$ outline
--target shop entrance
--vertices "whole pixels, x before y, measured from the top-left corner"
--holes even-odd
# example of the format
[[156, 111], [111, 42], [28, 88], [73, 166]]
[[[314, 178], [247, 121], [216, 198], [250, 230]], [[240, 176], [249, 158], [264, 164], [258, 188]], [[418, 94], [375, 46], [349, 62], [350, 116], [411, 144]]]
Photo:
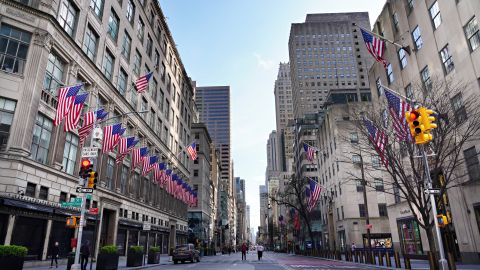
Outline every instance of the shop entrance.
[[27, 259], [41, 260], [43, 250], [43, 246], [45, 239], [45, 235], [47, 220], [43, 219], [33, 218], [27, 217], [17, 216], [15, 222], [11, 242], [12, 245], [17, 245], [24, 246], [28, 248], [28, 255]]
[[114, 237], [115, 235], [116, 211], [110, 210], [105, 208], [103, 209], [102, 218], [102, 225], [100, 239], [100, 246], [110, 245], [115, 244]]

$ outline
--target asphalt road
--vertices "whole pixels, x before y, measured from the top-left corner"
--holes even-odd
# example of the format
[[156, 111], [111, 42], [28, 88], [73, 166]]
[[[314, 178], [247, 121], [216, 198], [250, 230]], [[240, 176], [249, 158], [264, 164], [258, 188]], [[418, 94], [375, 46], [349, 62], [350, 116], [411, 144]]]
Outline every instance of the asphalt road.
[[268, 252], [264, 254], [262, 260], [258, 261], [256, 253], [250, 252], [247, 256], [247, 260], [243, 261], [241, 259], [241, 253], [233, 253], [230, 255], [222, 255], [202, 257], [200, 263], [181, 263], [176, 265], [169, 263], [148, 269], [176, 270], [179, 269], [206, 270], [298, 270], [313, 270], [336, 269], [374, 269], [375, 267], [365, 265], [361, 265], [345, 262], [339, 262], [316, 259], [316, 258], [301, 257], [292, 255], [272, 253]]

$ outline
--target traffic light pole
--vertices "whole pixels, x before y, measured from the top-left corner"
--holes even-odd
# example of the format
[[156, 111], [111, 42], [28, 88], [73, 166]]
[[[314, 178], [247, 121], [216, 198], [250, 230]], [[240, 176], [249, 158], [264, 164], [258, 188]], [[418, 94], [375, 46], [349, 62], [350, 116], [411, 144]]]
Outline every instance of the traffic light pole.
[[[71, 269], [74, 270], [80, 270], [79, 260], [80, 256], [81, 243], [82, 241], [83, 227], [85, 223], [85, 215], [86, 197], [86, 193], [82, 193], [81, 213], [80, 217], [79, 228], [77, 238], [77, 246], [75, 252], [75, 259]], [[84, 180], [83, 186], [85, 186], [85, 182]]]
[[[429, 193], [430, 198], [430, 202], [431, 204], [433, 217], [435, 225], [436, 234], [439, 248], [440, 259], [439, 261], [440, 265], [440, 270], [447, 270], [449, 269], [447, 261], [445, 258], [444, 250], [443, 247], [443, 243], [438, 222], [437, 215], [437, 208], [435, 198], [433, 193]], [[427, 179], [427, 186], [429, 190], [433, 187], [432, 180], [430, 175], [430, 171], [429, 167], [428, 160], [425, 149], [425, 146], [420, 147], [422, 154], [425, 167], [425, 172]]]

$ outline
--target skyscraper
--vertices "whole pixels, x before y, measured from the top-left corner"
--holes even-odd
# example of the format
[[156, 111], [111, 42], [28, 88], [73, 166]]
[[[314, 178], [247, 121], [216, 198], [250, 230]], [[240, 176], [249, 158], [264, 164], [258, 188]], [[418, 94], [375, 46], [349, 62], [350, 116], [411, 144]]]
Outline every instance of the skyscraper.
[[298, 119], [309, 113], [317, 113], [326, 102], [342, 103], [361, 100], [366, 101], [371, 99], [368, 81], [368, 70], [373, 60], [366, 49], [359, 29], [356, 25], [366, 28], [370, 27], [368, 12], [355, 13], [307, 14], [305, 23], [292, 23], [289, 41], [290, 71], [291, 69], [293, 112], [294, 118]]

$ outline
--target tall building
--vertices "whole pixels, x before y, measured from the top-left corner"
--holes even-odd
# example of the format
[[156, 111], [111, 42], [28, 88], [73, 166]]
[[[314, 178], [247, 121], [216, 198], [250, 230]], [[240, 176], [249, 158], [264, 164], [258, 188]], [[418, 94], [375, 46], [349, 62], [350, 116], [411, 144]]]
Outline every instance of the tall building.
[[279, 147], [279, 143], [277, 133], [275, 130], [270, 133], [266, 148], [267, 154], [267, 178], [272, 175], [281, 170]]
[[370, 28], [368, 13], [362, 12], [360, 13], [344, 13], [308, 14], [304, 23], [292, 23], [289, 40], [289, 52], [292, 88], [293, 116], [296, 119], [302, 118], [305, 114], [318, 112], [329, 98], [331, 102], [365, 100], [370, 100], [368, 81], [368, 69], [373, 61], [365, 48], [361, 34], [355, 24], [366, 28]]
[[236, 222], [236, 239], [237, 244], [241, 244], [247, 240], [247, 232], [246, 223], [247, 207], [245, 197], [245, 180], [239, 177], [235, 177], [236, 195], [236, 206], [237, 210], [236, 217], [237, 215]]
[[279, 160], [281, 168], [279, 169], [282, 171], [291, 171], [291, 168], [293, 160], [293, 134], [288, 131], [290, 131], [289, 126], [291, 126], [293, 122], [293, 111], [292, 94], [290, 72], [290, 67], [289, 63], [280, 63], [277, 78], [275, 82], [274, 92], [275, 98], [276, 124], [276, 129], [278, 138], [279, 150]]
[[193, 123], [191, 131], [197, 146], [197, 159], [191, 163], [193, 163], [192, 168], [191, 185], [196, 192], [198, 201], [197, 205], [188, 209], [188, 224], [190, 233], [189, 237], [191, 241], [198, 239], [202, 243], [206, 243], [210, 246], [213, 236], [213, 232], [211, 225], [216, 218], [213, 205], [213, 194], [215, 191], [214, 181], [211, 177], [211, 173], [210, 169], [212, 166], [211, 160], [212, 160], [211, 154], [212, 142], [206, 126], [202, 123]]
[[268, 202], [269, 204], [267, 186], [265, 185], [261, 185], [259, 186], [260, 206], [260, 225], [258, 229], [259, 239], [260, 243], [264, 243], [265, 240], [267, 240], [267, 236], [268, 212]]
[[224, 226], [228, 225], [228, 231], [223, 239], [226, 243], [230, 243], [233, 224], [233, 213], [235, 208], [232, 201], [234, 198], [233, 174], [232, 170], [230, 128], [230, 86], [209, 86], [207, 87], [196, 87], [195, 99], [199, 114], [200, 122], [205, 123], [215, 146], [219, 151], [219, 157], [221, 169], [220, 174], [221, 178], [220, 189], [220, 194], [219, 213], [220, 211], [219, 222]]
[[[64, 208], [59, 204], [81, 196], [76, 191], [81, 151], [77, 131], [65, 133], [62, 125], [53, 126], [57, 102], [58, 87], [84, 82], [81, 92], [89, 92], [85, 111], [100, 107], [117, 119], [105, 123], [121, 122], [126, 129], [125, 135], [139, 137], [141, 146], [148, 146], [152, 155], [156, 154], [177, 174], [189, 182], [190, 166], [184, 149], [190, 140], [190, 127], [194, 114], [193, 87], [183, 65], [163, 14], [157, 1], [112, 0], [98, 1], [61, 0], [57, 1], [1, 1], [1, 44], [10, 44], [7, 53], [1, 50], [0, 79], [3, 83], [0, 89], [0, 102], [2, 109], [0, 192], [1, 200], [0, 223], [0, 244], [27, 246], [29, 258], [45, 261], [51, 241], [58, 241], [62, 258], [70, 252], [70, 239], [74, 238], [75, 230], [64, 227], [66, 218], [71, 215], [79, 215], [79, 207]], [[170, 247], [187, 242], [187, 205], [173, 197], [151, 181], [151, 176], [145, 178], [139, 168], [132, 169], [129, 155], [120, 163], [115, 162], [117, 151], [106, 154], [99, 153], [95, 163], [99, 181], [91, 199], [87, 200], [87, 207], [98, 208], [100, 220], [95, 223], [95, 216], [88, 215], [83, 237], [91, 242], [94, 254], [98, 253], [98, 247], [109, 244], [116, 245], [122, 255], [131, 245], [160, 246], [163, 253], [167, 253]], [[146, 92], [139, 93], [130, 87], [131, 82], [150, 71], [153, 72]]]
[[[475, 0], [450, 1], [446, 0], [412, 1], [388, 0], [385, 4], [375, 23], [373, 31], [412, 49], [410, 54], [387, 42], [384, 58], [389, 62], [386, 71], [383, 65], [375, 63], [369, 72], [370, 86], [374, 95], [375, 104], [385, 104], [385, 96], [379, 85], [387, 86], [406, 96], [422, 100], [423, 91], [433, 91], [438, 82], [447, 83], [452, 86], [448, 96], [454, 112], [451, 119], [468, 119], [469, 115], [464, 102], [472, 98], [476, 99], [480, 92], [478, 81], [480, 77], [480, 36], [478, 30], [480, 11], [480, 2]], [[441, 231], [447, 250], [464, 263], [479, 263], [480, 237], [480, 188], [478, 184], [480, 171], [478, 152], [480, 147], [477, 140], [472, 140], [461, 149], [458, 158], [466, 160], [453, 174], [459, 177], [454, 186], [447, 191], [448, 209], [447, 215], [451, 216], [451, 223]], [[398, 197], [393, 204], [388, 205], [388, 213], [394, 246], [401, 247], [401, 252], [408, 254], [425, 254], [430, 248], [424, 231], [416, 222], [407, 202]], [[468, 85], [459, 89], [455, 86], [458, 82]], [[413, 234], [409, 232], [421, 232]]]

